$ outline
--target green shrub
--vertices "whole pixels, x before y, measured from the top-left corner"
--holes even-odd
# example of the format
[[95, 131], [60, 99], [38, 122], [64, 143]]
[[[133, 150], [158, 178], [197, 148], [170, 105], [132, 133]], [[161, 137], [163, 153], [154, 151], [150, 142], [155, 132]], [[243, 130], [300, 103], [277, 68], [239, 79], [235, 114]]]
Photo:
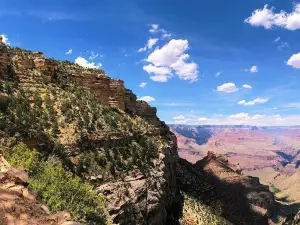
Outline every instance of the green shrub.
[[281, 192], [280, 189], [279, 189], [273, 184], [271, 184], [271, 190], [275, 195]]
[[20, 143], [11, 149], [5, 152], [5, 156], [9, 163], [14, 167], [27, 170], [30, 177], [30, 183], [29, 187], [36, 193], [38, 199], [47, 205], [52, 212], [63, 210], [68, 210], [76, 221], [77, 220], [91, 224], [107, 224], [107, 215], [105, 209], [105, 201], [102, 195], [96, 194], [89, 185], [85, 184], [80, 178], [65, 170], [60, 162], [61, 161], [49, 162], [44, 162], [41, 158], [40, 154], [36, 150], [31, 151], [25, 144]]

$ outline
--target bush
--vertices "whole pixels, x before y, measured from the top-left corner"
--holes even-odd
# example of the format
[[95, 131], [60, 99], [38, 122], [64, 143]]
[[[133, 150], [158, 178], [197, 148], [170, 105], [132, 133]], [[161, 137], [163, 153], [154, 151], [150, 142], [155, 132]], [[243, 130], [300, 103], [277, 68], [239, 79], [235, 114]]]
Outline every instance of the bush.
[[13, 148], [5, 152], [4, 156], [12, 166], [21, 169], [27, 170], [30, 178], [30, 183], [29, 187], [36, 193], [38, 199], [47, 205], [51, 211], [55, 212], [57, 211], [66, 210], [70, 212], [74, 219], [91, 224], [107, 224], [107, 215], [105, 209], [105, 201], [102, 195], [96, 194], [89, 185], [85, 184], [80, 178], [65, 170], [60, 161], [50, 162], [46, 162], [42, 160], [40, 155], [37, 151], [28, 149], [26, 145], [22, 143], [19, 143]]
[[271, 184], [271, 190], [274, 194], [275, 195], [281, 192], [280, 189], [279, 189], [273, 184]]

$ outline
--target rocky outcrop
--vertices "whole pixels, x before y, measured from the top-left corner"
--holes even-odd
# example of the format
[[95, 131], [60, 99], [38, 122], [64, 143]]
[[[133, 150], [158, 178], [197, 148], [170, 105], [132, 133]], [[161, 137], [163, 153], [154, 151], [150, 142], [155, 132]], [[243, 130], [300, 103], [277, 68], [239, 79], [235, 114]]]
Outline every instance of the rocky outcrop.
[[35, 197], [27, 188], [29, 181], [27, 173], [24, 171], [15, 169], [10, 167], [10, 166], [0, 154], [0, 224], [15, 225], [19, 224], [26, 225], [38, 225], [42, 224], [49, 225], [80, 225], [80, 223], [75, 222], [71, 221], [71, 217], [69, 213], [64, 211], [55, 214], [51, 214], [46, 206], [39, 203], [35, 200]]
[[125, 177], [115, 182], [108, 183], [101, 185], [96, 188], [96, 191], [106, 196], [108, 209], [114, 223], [127, 225], [144, 224], [158, 225], [165, 224], [178, 224], [178, 220], [181, 203], [182, 200], [176, 180], [176, 172], [177, 154], [176, 147], [170, 138], [170, 140], [172, 147], [167, 148], [159, 157], [155, 162], [155, 166], [144, 174], [139, 171], [133, 171]]
[[151, 107], [147, 102], [138, 100], [136, 96], [131, 90], [127, 89], [125, 91], [125, 108], [126, 112], [132, 115], [137, 115], [143, 118], [149, 122], [151, 124], [159, 128], [159, 135], [163, 135], [167, 134], [170, 130], [168, 126], [162, 121], [157, 117], [157, 108], [155, 107]]
[[[234, 224], [268, 224], [268, 215], [275, 205], [275, 200], [273, 194], [270, 192], [268, 187], [259, 183], [259, 179], [254, 177], [248, 177], [242, 176], [240, 172], [233, 169], [224, 156], [218, 156], [211, 152], [209, 152], [207, 156], [202, 160], [198, 161], [195, 165], [190, 165], [192, 173], [198, 177], [198, 185], [204, 182], [208, 188], [205, 190], [197, 190], [197, 180], [192, 180], [193, 182], [188, 182], [194, 187], [191, 193], [189, 184], [184, 186], [185, 191], [211, 207], [220, 213], [220, 215], [229, 221]], [[183, 176], [181, 180], [186, 181], [187, 177]], [[190, 172], [188, 177], [193, 177]]]

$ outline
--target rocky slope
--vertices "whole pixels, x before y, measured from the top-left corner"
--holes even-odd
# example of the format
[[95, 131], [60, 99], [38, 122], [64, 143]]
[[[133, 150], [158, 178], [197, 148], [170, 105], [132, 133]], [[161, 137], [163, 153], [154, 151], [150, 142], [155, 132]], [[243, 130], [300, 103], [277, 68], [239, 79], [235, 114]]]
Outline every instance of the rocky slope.
[[4, 224], [15, 225], [19, 224], [26, 225], [28, 224], [35, 225], [43, 224], [48, 225], [79, 225], [81, 224], [70, 220], [72, 219], [68, 212], [59, 212], [55, 214], [50, 214], [48, 207], [37, 202], [34, 195], [29, 191], [27, 187], [29, 183], [28, 176], [26, 172], [21, 170], [17, 170], [11, 167], [0, 154], [0, 224]]
[[[178, 157], [176, 136], [170, 131], [168, 126], [157, 117], [155, 108], [142, 101], [137, 101], [137, 97], [129, 90], [124, 87], [123, 81], [111, 79], [101, 70], [83, 68], [71, 62], [62, 62], [47, 58], [42, 53], [13, 48], [3, 45], [0, 39], [0, 64], [1, 92], [0, 105], [1, 151], [12, 165], [18, 168], [27, 170], [31, 181], [30, 187], [37, 194], [37, 198], [45, 204], [54, 212], [68, 210], [73, 218], [83, 223], [90, 224], [207, 224], [267, 224], [267, 216], [274, 200], [271, 193], [254, 178], [245, 178], [216, 156], [210, 155], [206, 159], [193, 165]], [[225, 206], [229, 201], [230, 207]], [[109, 218], [105, 215], [108, 210]]]

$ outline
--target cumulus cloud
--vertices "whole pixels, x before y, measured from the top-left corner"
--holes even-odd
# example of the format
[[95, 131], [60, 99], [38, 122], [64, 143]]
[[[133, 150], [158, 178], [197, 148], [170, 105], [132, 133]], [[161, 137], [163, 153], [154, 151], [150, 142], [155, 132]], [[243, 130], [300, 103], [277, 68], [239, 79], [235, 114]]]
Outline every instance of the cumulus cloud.
[[263, 27], [266, 29], [270, 29], [273, 27], [279, 27], [290, 30], [295, 30], [300, 29], [300, 5], [299, 3], [294, 5], [293, 12], [289, 13], [282, 10], [278, 13], [274, 13], [274, 7], [268, 8], [268, 5], [266, 5], [261, 9], [256, 9], [252, 14], [250, 17], [246, 18], [244, 22], [248, 23], [253, 26], [258, 27]]
[[152, 49], [152, 47], [156, 44], [159, 39], [157, 38], [150, 38], [148, 41], [147, 45], [148, 49]]
[[242, 87], [246, 89], [252, 89], [252, 86], [247, 84], [244, 84]]
[[152, 81], [163, 82], [167, 82], [170, 77], [172, 77], [172, 73], [170, 68], [166, 67], [157, 67], [151, 64], [147, 65], [146, 64], [143, 68], [147, 73], [151, 74], [150, 79], [154, 80]]
[[218, 92], [231, 93], [235, 92], [239, 90], [234, 83], [225, 83], [217, 87], [217, 90]]
[[287, 62], [287, 65], [292, 66], [294, 68], [300, 69], [300, 52], [296, 54], [293, 54]]
[[0, 34], [0, 35], [2, 38], [2, 42], [7, 45], [10, 46], [10, 43], [7, 36], [3, 34]]
[[209, 120], [205, 117], [201, 117], [196, 120], [199, 121], [199, 122]]
[[262, 104], [267, 102], [270, 100], [267, 98], [256, 98], [253, 100], [248, 102], [244, 100], [239, 101], [238, 103], [239, 105], [250, 106], [257, 104]]
[[148, 84], [145, 82], [141, 82], [139, 86], [139, 87], [143, 88]]
[[72, 54], [72, 49], [70, 49], [64, 54], [68, 55]]
[[97, 63], [96, 65], [96, 63], [87, 61], [85, 58], [81, 57], [77, 57], [75, 60], [75, 64], [76, 63], [81, 66], [86, 68], [90, 68], [99, 69], [102, 65], [101, 63]]
[[155, 101], [155, 98], [150, 96], [144, 96], [140, 98], [137, 99], [139, 100], [147, 102], [150, 102]]
[[145, 47], [139, 49], [138, 52], [142, 52], [147, 50], [148, 49], [152, 49], [153, 46], [157, 43], [159, 39], [157, 38], [150, 38], [147, 43]]
[[197, 81], [198, 77], [198, 73], [199, 73], [197, 64], [193, 62], [187, 62], [190, 56], [185, 53], [189, 46], [188, 41], [179, 39], [178, 40], [172, 39], [165, 45], [161, 48], [158, 48], [151, 53], [145, 61], [151, 64], [143, 67], [144, 70], [150, 74], [156, 74], [150, 79], [157, 81], [163, 80], [165, 82], [175, 73], [180, 79], [185, 80], [189, 80], [192, 82]]

